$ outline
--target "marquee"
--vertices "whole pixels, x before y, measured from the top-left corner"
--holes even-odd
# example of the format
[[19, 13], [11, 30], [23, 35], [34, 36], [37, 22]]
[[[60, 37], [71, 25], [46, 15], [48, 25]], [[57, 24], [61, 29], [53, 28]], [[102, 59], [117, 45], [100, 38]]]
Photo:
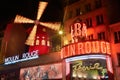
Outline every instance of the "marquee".
[[110, 43], [105, 41], [84, 41], [86, 42], [81, 42], [75, 43], [65, 46], [61, 49], [61, 58], [64, 58], [77, 55], [86, 54], [94, 53], [107, 54], [111, 54], [110, 45]]

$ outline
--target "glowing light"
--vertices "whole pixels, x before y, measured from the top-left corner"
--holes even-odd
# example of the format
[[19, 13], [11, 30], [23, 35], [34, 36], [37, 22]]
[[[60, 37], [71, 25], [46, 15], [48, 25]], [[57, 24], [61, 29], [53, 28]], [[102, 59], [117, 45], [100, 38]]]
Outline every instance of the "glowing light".
[[47, 41], [47, 46], [50, 46], [50, 41]]
[[97, 79], [97, 76], [93, 76], [93, 79]]
[[85, 75], [82, 77], [86, 78], [88, 76]]
[[64, 40], [64, 45], [65, 45], [69, 44], [68, 40]]
[[59, 34], [62, 35], [63, 33], [62, 29], [61, 31], [60, 29]]
[[80, 60], [93, 59], [93, 58], [96, 59], [106, 59], [106, 55], [85, 55], [81, 56], [78, 56], [65, 59], [66, 62], [77, 61], [75, 60]]
[[44, 39], [43, 41], [42, 39], [41, 44], [41, 45], [45, 45], [46, 44]]

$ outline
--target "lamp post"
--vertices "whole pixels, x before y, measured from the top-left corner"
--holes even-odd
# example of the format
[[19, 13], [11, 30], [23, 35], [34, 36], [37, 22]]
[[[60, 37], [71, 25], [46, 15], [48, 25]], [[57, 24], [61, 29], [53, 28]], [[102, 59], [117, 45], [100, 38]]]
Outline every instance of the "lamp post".
[[63, 30], [59, 30], [60, 39], [61, 41], [60, 48], [62, 48], [62, 40]]

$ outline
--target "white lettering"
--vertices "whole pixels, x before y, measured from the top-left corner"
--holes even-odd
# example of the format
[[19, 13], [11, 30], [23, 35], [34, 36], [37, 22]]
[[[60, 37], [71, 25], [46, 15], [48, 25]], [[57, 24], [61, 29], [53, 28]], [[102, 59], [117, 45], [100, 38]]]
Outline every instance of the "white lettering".
[[29, 60], [38, 58], [39, 57], [38, 54], [38, 50], [34, 51], [30, 53], [29, 52], [25, 53], [22, 54], [22, 58], [20, 60], [19, 55], [14, 56], [6, 58], [5, 59], [5, 64], [4, 62], [5, 65], [12, 64], [18, 62]]
[[11, 57], [5, 58], [5, 63], [16, 63], [17, 61], [18, 59], [19, 61], [19, 55], [15, 55], [17, 56], [13, 56]]

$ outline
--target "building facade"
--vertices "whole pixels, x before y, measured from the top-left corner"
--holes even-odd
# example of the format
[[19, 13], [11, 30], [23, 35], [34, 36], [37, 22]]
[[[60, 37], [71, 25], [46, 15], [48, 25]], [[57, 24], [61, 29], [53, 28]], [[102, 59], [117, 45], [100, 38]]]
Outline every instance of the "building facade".
[[[85, 40], [87, 40], [91, 41], [96, 40], [101, 40], [110, 42], [111, 52], [112, 65], [113, 65], [114, 78], [115, 80], [119, 80], [119, 76], [118, 75], [120, 74], [119, 65], [119, 60], [120, 62], [119, 55], [120, 57], [119, 52], [120, 52], [119, 47], [119, 41], [120, 21], [120, 17], [119, 13], [120, 13], [118, 8], [119, 6], [119, 1], [117, 0], [71, 0], [75, 3], [71, 3], [71, 2], [67, 0], [66, 3], [67, 6], [65, 7], [64, 24], [65, 33], [65, 37], [62, 38], [66, 39], [64, 41], [64, 45], [67, 45], [72, 43], [71, 29], [71, 25], [78, 21], [78, 22], [82, 22], [86, 24], [87, 26], [87, 36]], [[80, 40], [80, 41], [84, 41], [84, 40]], [[78, 29], [77, 31], [79, 31]]]
[[[120, 72], [119, 68], [120, 66], [120, 52], [119, 48], [120, 44], [120, 25], [119, 4], [119, 0], [65, 0], [64, 14], [63, 25], [64, 32], [58, 39], [58, 35], [53, 35], [49, 36], [51, 40], [51, 36], [53, 41], [50, 41], [50, 50], [54, 50], [38, 56], [39, 53], [35, 52], [33, 53], [23, 52], [27, 50], [26, 49], [22, 47], [27, 47], [24, 45], [20, 47], [18, 46], [24, 44], [24, 43], [26, 39], [26, 37], [24, 37], [24, 41], [20, 43], [22, 35], [18, 32], [21, 29], [21, 31], [19, 32], [25, 32], [23, 26], [21, 25], [19, 30], [18, 29], [19, 28], [14, 28], [12, 29], [17, 29], [18, 31], [14, 31], [20, 34], [12, 33], [17, 36], [17, 39], [16, 39], [16, 37], [11, 38], [8, 33], [7, 35], [10, 37], [10, 41], [13, 41], [16, 46], [9, 45], [10, 50], [14, 51], [12, 52], [8, 51], [9, 56], [6, 57], [3, 52], [2, 55], [3, 62], [0, 66], [0, 79], [3, 80], [9, 79], [20, 80], [41, 79], [54, 80], [99, 80], [103, 79], [108, 80], [120, 80], [119, 76]], [[13, 40], [18, 40], [16, 41], [20, 44], [16, 44]], [[18, 51], [19, 55], [15, 56]], [[52, 42], [53, 46], [51, 48], [51, 43]], [[57, 43], [60, 44], [61, 42], [61, 45], [57, 45]], [[39, 51], [41, 51], [41, 48], [39, 48]], [[35, 58], [36, 59], [31, 59], [31, 58]], [[42, 37], [41, 34], [40, 37]], [[20, 56], [23, 55], [24, 54], [24, 56]]]

